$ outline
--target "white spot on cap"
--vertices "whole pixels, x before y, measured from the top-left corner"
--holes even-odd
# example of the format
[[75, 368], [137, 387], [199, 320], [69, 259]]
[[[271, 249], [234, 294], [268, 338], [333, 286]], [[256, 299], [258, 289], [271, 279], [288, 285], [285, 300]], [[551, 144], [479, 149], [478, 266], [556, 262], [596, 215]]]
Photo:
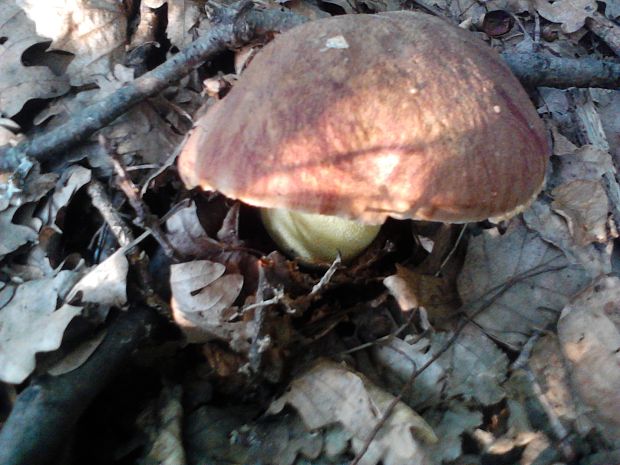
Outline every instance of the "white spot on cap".
[[394, 171], [399, 165], [401, 158], [399, 154], [393, 153], [386, 153], [375, 157], [374, 161], [373, 159], [375, 171], [374, 175], [378, 182], [383, 183], [387, 181]]
[[493, 105], [493, 112], [498, 114], [501, 113], [501, 107], [499, 105], [495, 105], [494, 107]]
[[418, 88], [414, 87], [413, 87], [409, 89], [409, 93], [414, 95], [418, 93], [419, 92]]
[[339, 49], [345, 49], [349, 48], [349, 45], [345, 38], [341, 35], [331, 37], [326, 40], [325, 44], [326, 48]]

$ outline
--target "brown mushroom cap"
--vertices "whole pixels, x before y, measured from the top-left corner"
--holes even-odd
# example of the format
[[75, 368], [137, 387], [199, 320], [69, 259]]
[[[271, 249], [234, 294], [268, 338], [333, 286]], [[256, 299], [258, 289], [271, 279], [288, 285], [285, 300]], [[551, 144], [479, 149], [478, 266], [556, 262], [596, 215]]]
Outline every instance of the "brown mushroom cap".
[[544, 126], [522, 86], [494, 51], [469, 33], [423, 13], [395, 12], [376, 15], [344, 15], [307, 23], [278, 36], [259, 52], [232, 90], [197, 123], [179, 158], [179, 171], [188, 186], [200, 186], [256, 206], [341, 216], [372, 224], [382, 223], [387, 216], [450, 222], [468, 222], [518, 213], [537, 195], [543, 185], [549, 150]]

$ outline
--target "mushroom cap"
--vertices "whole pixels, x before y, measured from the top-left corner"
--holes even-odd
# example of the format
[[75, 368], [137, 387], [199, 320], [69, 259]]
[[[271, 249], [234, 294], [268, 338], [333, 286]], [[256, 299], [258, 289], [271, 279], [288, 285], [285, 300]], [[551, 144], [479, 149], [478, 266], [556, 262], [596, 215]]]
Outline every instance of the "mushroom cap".
[[228, 95], [214, 105], [196, 124], [179, 157], [179, 171], [186, 185], [212, 190], [256, 206], [338, 216], [378, 225], [389, 217], [460, 223], [513, 215], [526, 208], [542, 188], [549, 152], [545, 128], [523, 88], [495, 51], [469, 33], [425, 13], [395, 12], [375, 15], [344, 15], [306, 23], [276, 37], [258, 53]]

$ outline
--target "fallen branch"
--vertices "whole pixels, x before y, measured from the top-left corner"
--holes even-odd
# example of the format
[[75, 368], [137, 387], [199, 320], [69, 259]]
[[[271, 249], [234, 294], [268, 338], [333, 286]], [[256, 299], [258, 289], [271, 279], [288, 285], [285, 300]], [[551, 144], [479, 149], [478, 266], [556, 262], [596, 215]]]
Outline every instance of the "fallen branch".
[[149, 331], [158, 322], [154, 312], [144, 306], [119, 315], [107, 329], [107, 335], [99, 347], [85, 363], [73, 371], [57, 377], [46, 375], [33, 380], [29, 386], [20, 393], [10, 415], [0, 431], [0, 464], [5, 465], [42, 465], [54, 462], [55, 457], [62, 449], [63, 444], [67, 439], [80, 416], [92, 401], [120, 370], [131, 354], [148, 335]]
[[620, 26], [603, 15], [597, 12], [594, 12], [591, 17], [586, 18], [586, 26], [604, 42], [605, 42], [616, 55], [620, 56]]
[[524, 86], [531, 87], [544, 87], [567, 88], [571, 87], [620, 88], [620, 63], [608, 61], [602, 61], [590, 58], [571, 59], [555, 57], [536, 53], [511, 53], [503, 52], [501, 56]]
[[[307, 21], [306, 18], [287, 10], [254, 8], [250, 1], [246, 0], [231, 7], [224, 7], [216, 11], [212, 20], [214, 25], [208, 33], [155, 69], [141, 76], [110, 95], [103, 101], [94, 104], [77, 113], [66, 123], [20, 144], [0, 152], [0, 171], [12, 172], [19, 168], [14, 182], [19, 183], [21, 177], [31, 166], [30, 159], [45, 161], [88, 139], [93, 133], [107, 125], [138, 103], [162, 91], [173, 82], [179, 80], [212, 56], [225, 50], [237, 48], [269, 33], [281, 32]], [[503, 53], [502, 57], [525, 86], [620, 88], [620, 63], [600, 61], [592, 59], [568, 59], [551, 57], [536, 53], [518, 54]]]
[[12, 172], [28, 158], [45, 161], [85, 140], [96, 131], [104, 127], [126, 112], [136, 104], [162, 91], [172, 83], [182, 78], [211, 57], [225, 50], [237, 48], [266, 33], [284, 31], [307, 20], [296, 14], [275, 9], [271, 10], [261, 10], [253, 8], [251, 2], [244, 1], [232, 7], [221, 8], [214, 12], [212, 21], [214, 25], [207, 34], [198, 39], [155, 69], [137, 78], [130, 84], [117, 90], [105, 99], [92, 105], [73, 115], [69, 121], [64, 124], [0, 153], [0, 171]]

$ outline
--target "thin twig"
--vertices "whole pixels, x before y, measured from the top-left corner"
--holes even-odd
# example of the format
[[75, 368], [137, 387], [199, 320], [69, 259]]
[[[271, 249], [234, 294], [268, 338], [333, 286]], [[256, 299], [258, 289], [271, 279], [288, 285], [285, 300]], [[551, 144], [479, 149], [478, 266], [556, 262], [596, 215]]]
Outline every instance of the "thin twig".
[[[411, 323], [417, 311], [410, 311], [409, 316], [406, 322], [399, 327], [393, 332], [369, 342], [356, 346], [347, 350], [342, 351], [337, 354], [341, 356], [345, 355], [369, 348], [383, 343], [392, 340], [400, 335]], [[419, 336], [424, 337], [424, 333]]]
[[456, 251], [461, 241], [465, 231], [468, 225], [466, 222], [462, 227], [460, 232], [453, 246], [440, 265], [439, 268], [434, 275], [434, 277], [438, 277], [441, 273], [443, 269], [452, 257]]
[[331, 279], [340, 266], [342, 262], [340, 254], [338, 255], [328, 269], [324, 274], [316, 285], [314, 285], [309, 295], [313, 296], [320, 293], [331, 280]]
[[[540, 274], [558, 269], [558, 267], [543, 268], [555, 259], [549, 261], [539, 265], [514, 277], [509, 281], [493, 288], [489, 290], [485, 293], [488, 297], [472, 315], [465, 318], [459, 323], [453, 334], [447, 342], [423, 365], [418, 369], [413, 371], [410, 377], [384, 411], [380, 419], [374, 427], [369, 435], [365, 440], [363, 446], [349, 465], [358, 465], [370, 446], [371, 443], [392, 414], [395, 408], [405, 394], [412, 386], [418, 376], [423, 372], [454, 344], [460, 334], [467, 325], [473, 322], [474, 318], [490, 307], [498, 299], [514, 285], [521, 280], [536, 276]], [[463, 307], [463, 314], [466, 314]]]
[[[111, 94], [104, 100], [96, 103], [76, 113], [64, 124], [0, 152], [0, 171], [15, 172], [1, 196], [7, 196], [18, 187], [32, 165], [32, 158], [41, 161], [49, 160], [57, 155], [86, 140], [96, 131], [106, 126], [138, 103], [157, 94], [174, 82], [182, 78], [209, 58], [227, 49], [241, 46], [249, 42], [255, 37], [286, 30], [304, 22], [308, 19], [287, 10], [273, 9], [264, 10], [247, 8], [248, 1], [217, 10], [214, 20], [214, 26], [203, 36], [153, 70], [148, 72]], [[517, 77], [527, 86], [620, 88], [620, 63], [583, 58], [577, 59], [558, 58], [536, 53], [505, 53], [501, 55]]]
[[104, 99], [76, 113], [66, 123], [21, 143], [0, 153], [0, 171], [11, 172], [29, 159], [48, 160], [57, 155], [84, 141], [98, 130], [106, 126], [138, 103], [161, 92], [174, 82], [180, 79], [202, 64], [211, 57], [225, 50], [242, 46], [254, 38], [272, 32], [280, 32], [306, 21], [305, 17], [277, 9], [264, 10], [247, 8], [251, 3], [246, 0], [231, 6], [219, 8], [213, 16], [214, 26], [203, 36], [153, 70], [146, 73], [111, 94]]
[[144, 301], [147, 305], [155, 309], [166, 318], [170, 318], [171, 313], [168, 304], [160, 298], [158, 294], [154, 291], [152, 284], [152, 278], [148, 269], [148, 265], [147, 258], [143, 252], [135, 246], [142, 239], [142, 235], [138, 241], [129, 227], [127, 226], [113, 206], [107, 194], [103, 185], [97, 180], [92, 180], [87, 187], [87, 192], [91, 198], [94, 207], [98, 210], [116, 238], [119, 244], [124, 249], [130, 263], [134, 266], [138, 273], [139, 284], [138, 289], [141, 294]]
[[109, 156], [111, 160], [117, 176], [117, 184], [129, 201], [137, 216], [133, 223], [151, 232], [153, 236], [162, 248], [165, 255], [174, 262], [178, 262], [175, 252], [166, 235], [161, 228], [159, 218], [152, 214], [149, 208], [140, 196], [139, 191], [129, 176], [127, 170], [123, 164], [120, 156], [105, 137], [100, 135], [98, 139], [100, 144], [103, 149]]
[[452, 336], [427, 362], [418, 369], [413, 372], [407, 381], [400, 390], [397, 396], [395, 396], [385, 409], [380, 419], [375, 425], [366, 439], [362, 447], [353, 460], [349, 465], [358, 465], [368, 449], [370, 445], [382, 427], [383, 427], [406, 392], [410, 390], [417, 377], [444, 354], [452, 345], [456, 340], [466, 325], [471, 322], [468, 320], [462, 320]]
[[118, 212], [114, 207], [103, 185], [98, 180], [92, 180], [87, 187], [87, 192], [91, 199], [93, 206], [97, 209], [112, 232], [120, 245], [125, 245], [134, 241], [135, 237], [131, 229], [125, 223]]

